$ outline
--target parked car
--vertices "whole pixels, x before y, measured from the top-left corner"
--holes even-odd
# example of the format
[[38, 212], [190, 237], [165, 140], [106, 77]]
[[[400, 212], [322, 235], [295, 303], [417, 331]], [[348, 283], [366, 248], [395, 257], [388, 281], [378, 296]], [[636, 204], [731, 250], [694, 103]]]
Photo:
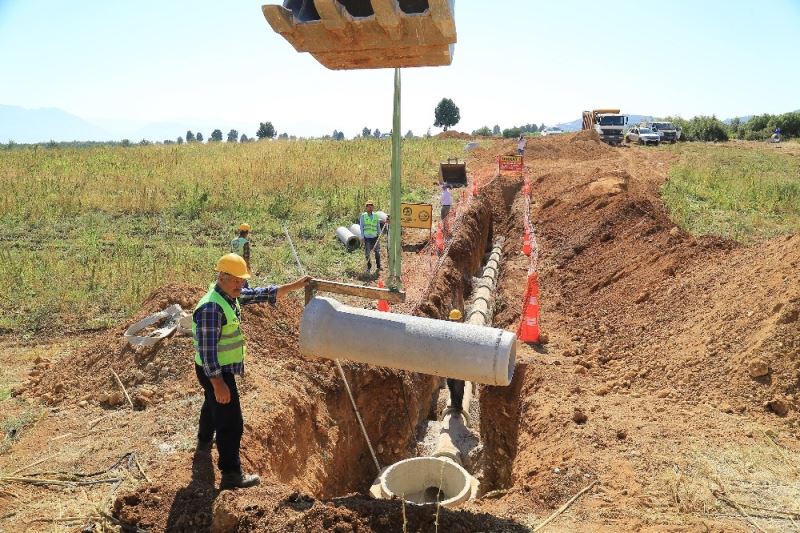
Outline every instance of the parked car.
[[654, 121], [652, 122], [640, 123], [638, 127], [647, 127], [659, 134], [662, 143], [663, 142], [675, 143], [680, 137], [680, 131], [671, 122], [659, 121]]
[[661, 137], [658, 132], [655, 132], [649, 128], [645, 127], [634, 127], [629, 130], [625, 136], [626, 142], [631, 143], [635, 142], [641, 145], [649, 145], [647, 144], [659, 145]]
[[565, 132], [564, 131], [557, 127], [548, 127], [541, 131], [541, 136], [556, 135], [562, 134]]

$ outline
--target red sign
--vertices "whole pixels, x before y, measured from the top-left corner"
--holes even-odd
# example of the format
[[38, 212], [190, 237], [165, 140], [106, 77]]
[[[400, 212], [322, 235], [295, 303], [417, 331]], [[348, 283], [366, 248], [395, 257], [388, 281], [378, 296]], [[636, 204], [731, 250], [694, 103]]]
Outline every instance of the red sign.
[[498, 157], [498, 163], [500, 171], [523, 171], [523, 156], [517, 155], [506, 155]]

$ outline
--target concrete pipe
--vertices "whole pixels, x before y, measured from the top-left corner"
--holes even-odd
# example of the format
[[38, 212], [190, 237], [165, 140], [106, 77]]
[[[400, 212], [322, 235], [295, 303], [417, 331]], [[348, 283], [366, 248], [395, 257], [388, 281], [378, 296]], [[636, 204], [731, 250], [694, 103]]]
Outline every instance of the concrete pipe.
[[300, 351], [304, 356], [347, 360], [444, 377], [492, 385], [508, 386], [513, 376], [515, 365], [516, 334], [500, 329], [392, 313], [386, 313], [347, 306], [331, 298], [315, 297], [306, 306], [302, 317], [300, 333]]
[[338, 227], [336, 230], [336, 234], [339, 240], [345, 245], [348, 252], [352, 251], [359, 248], [361, 243], [358, 237], [354, 235], [351, 231], [344, 227]]
[[358, 238], [360, 242], [363, 242], [363, 237], [361, 233], [360, 225], [358, 224], [353, 224], [349, 227], [349, 231]]
[[396, 496], [410, 503], [418, 505], [440, 505], [444, 507], [455, 507], [469, 500], [477, 490], [477, 481], [461, 466], [444, 458], [424, 457], [417, 457], [400, 461], [387, 468], [380, 476], [380, 493], [383, 498], [390, 499]]

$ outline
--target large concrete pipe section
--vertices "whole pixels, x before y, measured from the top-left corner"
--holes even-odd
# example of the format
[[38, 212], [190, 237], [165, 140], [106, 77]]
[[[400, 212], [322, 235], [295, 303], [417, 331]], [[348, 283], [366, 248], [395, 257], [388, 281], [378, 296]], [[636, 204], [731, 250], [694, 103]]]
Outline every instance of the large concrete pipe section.
[[358, 238], [360, 242], [363, 242], [363, 237], [361, 233], [360, 225], [358, 224], [353, 224], [349, 227], [349, 231]]
[[486, 384], [505, 386], [511, 382], [515, 366], [516, 335], [505, 330], [420, 317], [369, 310], [347, 306], [331, 298], [315, 297], [306, 306], [302, 317], [300, 335], [300, 351], [304, 356], [347, 360], [392, 368]]
[[396, 496], [410, 503], [418, 505], [439, 505], [445, 507], [456, 507], [477, 495], [478, 483], [463, 467], [444, 458], [428, 457], [416, 457], [397, 462], [385, 469], [375, 481], [370, 491], [376, 498], [390, 499]]
[[348, 251], [352, 251], [360, 247], [361, 243], [358, 237], [353, 234], [348, 228], [342, 226], [336, 229], [336, 235], [339, 240], [345, 245]]

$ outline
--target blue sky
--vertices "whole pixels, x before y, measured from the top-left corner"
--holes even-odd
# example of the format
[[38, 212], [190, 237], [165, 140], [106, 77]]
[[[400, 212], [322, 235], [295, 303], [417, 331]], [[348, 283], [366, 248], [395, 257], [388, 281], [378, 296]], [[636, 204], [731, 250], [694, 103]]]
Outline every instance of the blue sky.
[[[451, 97], [461, 109], [462, 122], [455, 129], [469, 131], [483, 125], [508, 127], [531, 122], [551, 124], [576, 119], [583, 108], [620, 107], [624, 112], [651, 115], [715, 114], [721, 118], [756, 113], [776, 113], [800, 109], [800, 0], [726, 1], [669, 0], [664, 2], [614, 1], [457, 0], [456, 9], [458, 40], [452, 66], [403, 70], [403, 129], [420, 134], [433, 124], [433, 108], [442, 97]], [[339, 128], [350, 137], [366, 126], [387, 131], [391, 128], [392, 71], [329, 71], [307, 54], [299, 54], [264, 21], [258, 1], [218, 1], [0, 0], [0, 103], [30, 108], [55, 107], [101, 123], [175, 122], [178, 136], [194, 122], [216, 123], [224, 132], [233, 127], [252, 135], [259, 121], [271, 120], [278, 130], [300, 135], [320, 135]]]

